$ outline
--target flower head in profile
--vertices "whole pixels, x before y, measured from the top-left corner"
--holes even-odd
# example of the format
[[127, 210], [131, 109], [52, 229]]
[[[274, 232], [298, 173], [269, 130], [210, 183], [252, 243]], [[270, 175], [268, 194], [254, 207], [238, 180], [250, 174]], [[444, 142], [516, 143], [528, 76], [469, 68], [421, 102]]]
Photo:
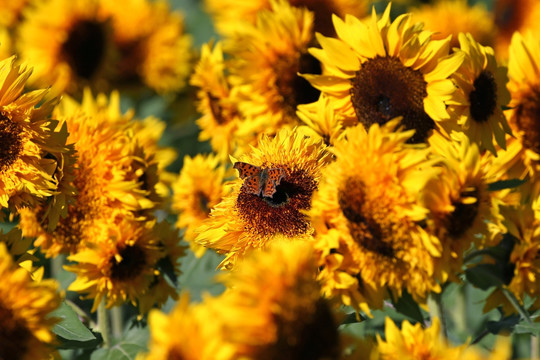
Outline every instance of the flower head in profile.
[[2, 279], [3, 285], [0, 289], [0, 319], [2, 323], [2, 330], [0, 334], [0, 358], [7, 359], [16, 356], [22, 359], [37, 359], [52, 355], [54, 349], [53, 345], [55, 338], [51, 328], [59, 320], [49, 315], [60, 305], [60, 298], [57, 293], [57, 283], [53, 280], [45, 280], [38, 282], [32, 280], [29, 273], [24, 269], [13, 263], [11, 256], [8, 252], [4, 243], [0, 241], [0, 275]]
[[441, 125], [449, 132], [456, 131], [465, 133], [472, 141], [477, 143], [482, 150], [486, 149], [495, 154], [495, 144], [504, 149], [506, 145], [505, 136], [511, 132], [501, 107], [507, 105], [510, 99], [506, 86], [507, 78], [505, 67], [498, 65], [492, 48], [482, 46], [469, 34], [459, 34], [460, 49], [455, 52], [463, 55], [464, 60], [460, 68], [451, 77], [458, 87], [454, 100], [449, 105], [448, 110], [453, 116], [451, 121], [443, 121]]
[[315, 279], [316, 265], [310, 243], [302, 241], [277, 243], [270, 246], [266, 252], [253, 252], [239, 265], [236, 271], [223, 274], [221, 278], [229, 288], [225, 293], [207, 305], [213, 309], [220, 324], [225, 342], [235, 346], [235, 358], [274, 359], [280, 358], [287, 359], [309, 358], [314, 359], [338, 359], [341, 347], [337, 321], [328, 302], [320, 297], [320, 285]]
[[422, 29], [422, 25], [412, 21], [411, 13], [400, 15], [394, 21], [390, 21], [390, 5], [379, 20], [374, 10], [370, 20], [362, 21], [350, 15], [346, 15], [344, 20], [334, 15], [333, 19], [337, 37], [326, 37], [318, 34], [317, 39], [322, 48], [311, 48], [310, 53], [321, 62], [324, 71], [323, 75], [303, 75], [314, 86], [329, 97], [342, 123], [347, 126], [361, 123], [367, 128], [373, 124], [383, 124], [400, 115], [405, 129], [415, 129], [416, 131], [409, 141], [414, 143], [425, 142], [436, 127], [436, 122], [451, 117], [446, 108], [446, 102], [451, 99], [456, 89], [449, 77], [461, 64], [463, 55], [449, 55], [450, 38], [439, 40], [430, 40], [431, 33]]
[[8, 208], [14, 212], [28, 206], [36, 206], [40, 201], [53, 196], [57, 189], [58, 183], [57, 161], [69, 151], [66, 146], [67, 132], [65, 127], [59, 127], [57, 121], [49, 119], [56, 100], [44, 100], [48, 90], [39, 90], [23, 93], [24, 88], [32, 70], [14, 64], [15, 57], [0, 61], [0, 208]]
[[[264, 248], [274, 241], [289, 241], [295, 239], [309, 239], [314, 231], [305, 212], [311, 207], [311, 198], [318, 185], [321, 171], [328, 159], [328, 155], [323, 144], [319, 141], [304, 137], [300, 132], [281, 130], [274, 138], [263, 137], [256, 148], [235, 161], [244, 164], [255, 172], [250, 179], [245, 177], [237, 178], [232, 185], [232, 191], [223, 198], [213, 209], [208, 220], [196, 231], [200, 233], [195, 241], [205, 246], [227, 255], [220, 267], [224, 268], [232, 268], [238, 260], [251, 250]], [[275, 191], [270, 194], [258, 190], [273, 185]], [[278, 179], [269, 177], [269, 171], [280, 175]], [[252, 188], [255, 181], [262, 187]]]
[[428, 157], [428, 150], [425, 146], [404, 144], [412, 136], [412, 131], [394, 131], [398, 123], [397, 119], [381, 127], [375, 123], [367, 132], [361, 125], [347, 129], [342, 140], [336, 143], [332, 151], [336, 160], [324, 169], [323, 180], [313, 202], [313, 207], [310, 213], [316, 232], [316, 244], [321, 272], [319, 277], [328, 296], [338, 297], [346, 304], [367, 312], [367, 307], [382, 307], [382, 291], [387, 288], [399, 297], [405, 289], [416, 299], [421, 302], [430, 291], [441, 291], [434, 277], [434, 260], [441, 255], [441, 246], [438, 239], [426, 232], [421, 225], [428, 213], [419, 200], [418, 195], [430, 179], [436, 176], [439, 171]]
[[209, 140], [214, 151], [223, 159], [238, 150], [242, 152], [244, 147], [251, 142], [253, 136], [246, 127], [248, 123], [242, 119], [236, 98], [237, 89], [231, 85], [228, 72], [224, 58], [222, 43], [203, 44], [200, 59], [196, 65], [193, 74], [190, 79], [190, 84], [197, 87], [197, 108], [201, 116], [196, 122], [200, 129], [199, 140], [204, 141]]
[[225, 166], [220, 163], [218, 157], [214, 155], [205, 156], [200, 154], [192, 158], [186, 156], [179, 176], [177, 180], [173, 185], [173, 190], [172, 209], [178, 213], [178, 219], [176, 223], [176, 227], [185, 229], [184, 235], [184, 239], [190, 243], [190, 247], [194, 251], [196, 255], [202, 255], [206, 249], [193, 241], [197, 235], [195, 229], [201, 225], [208, 217], [212, 208], [219, 203], [226, 192], [224, 184], [225, 174]]
[[478, 249], [483, 247], [489, 237], [488, 223], [496, 222], [497, 212], [494, 203], [495, 193], [488, 190], [488, 184], [497, 181], [495, 177], [490, 175], [489, 169], [491, 154], [482, 155], [477, 145], [469, 140], [464, 134], [452, 140], [436, 134], [430, 138], [430, 149], [434, 158], [440, 161], [439, 167], [441, 171], [439, 175], [430, 179], [421, 192], [421, 200], [423, 204], [429, 211], [426, 221], [425, 229], [431, 234], [438, 238], [442, 246], [442, 256], [436, 260], [438, 264], [442, 283], [449, 277], [461, 272], [464, 252], [474, 243]]
[[516, 138], [517, 146], [521, 147], [521, 158], [529, 173], [533, 175], [537, 173], [540, 156], [540, 129], [538, 119], [540, 100], [540, 83], [538, 79], [540, 63], [540, 43], [531, 31], [523, 35], [517, 31], [512, 38], [509, 50], [508, 69], [509, 81], [507, 85], [510, 92], [511, 98], [506, 115], [510, 126]]

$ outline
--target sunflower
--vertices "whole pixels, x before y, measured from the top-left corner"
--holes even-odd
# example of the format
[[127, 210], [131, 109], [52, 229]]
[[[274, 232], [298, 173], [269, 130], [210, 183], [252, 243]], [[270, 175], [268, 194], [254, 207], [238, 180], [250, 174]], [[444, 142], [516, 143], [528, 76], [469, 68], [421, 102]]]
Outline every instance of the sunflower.
[[385, 321], [385, 341], [377, 333], [378, 348], [381, 360], [421, 359], [432, 360], [449, 359], [460, 359], [465, 349], [466, 345], [454, 347], [449, 344], [441, 337], [440, 322], [437, 318], [433, 318], [430, 328], [424, 329], [420, 323], [413, 325], [406, 320], [403, 321], [401, 330], [397, 327], [388, 316]]
[[225, 360], [233, 358], [234, 349], [231, 345], [224, 342], [219, 327], [208, 308], [205, 304], [189, 305], [189, 294], [183, 294], [173, 309], [169, 314], [165, 314], [158, 310], [152, 310], [149, 315], [150, 340], [148, 345], [149, 353], [139, 358], [149, 360], [173, 359], [196, 360]]
[[159, 168], [153, 154], [148, 154], [138, 141], [132, 121], [133, 112], [120, 113], [118, 93], [113, 93], [109, 99], [103, 95], [99, 95], [95, 100], [87, 90], [81, 104], [66, 96], [55, 109], [54, 115], [68, 126], [70, 134], [67, 141], [74, 144], [77, 155], [73, 176], [66, 178], [76, 190], [77, 194], [74, 201], [68, 205], [66, 217], [61, 219], [54, 232], [48, 232], [50, 225], [40, 220], [44, 209], [39, 207], [35, 209], [22, 209], [20, 225], [25, 236], [37, 237], [35, 245], [40, 247], [49, 256], [77, 251], [86, 241], [95, 237], [94, 228], [101, 222], [107, 221], [107, 216], [114, 211], [119, 211], [129, 218], [152, 217], [152, 211], [162, 205], [163, 199], [158, 192], [159, 176]]
[[458, 33], [469, 33], [481, 44], [485, 46], [493, 46], [495, 38], [495, 23], [490, 12], [486, 8], [484, 4], [478, 3], [473, 6], [468, 5], [466, 0], [439, 0], [432, 4], [427, 4], [412, 10], [414, 20], [423, 23], [425, 28], [436, 32], [432, 35], [432, 39], [443, 39], [452, 34], [451, 48], [459, 46], [458, 37]]
[[460, 272], [463, 264], [463, 253], [474, 243], [480, 248], [488, 235], [488, 222], [494, 222], [496, 217], [493, 201], [493, 192], [488, 192], [488, 183], [495, 182], [493, 178], [488, 178], [487, 169], [489, 164], [485, 157], [481, 156], [478, 146], [463, 135], [458, 139], [451, 141], [441, 136], [434, 135], [430, 139], [430, 148], [435, 158], [440, 159], [440, 175], [429, 180], [422, 192], [422, 203], [430, 211], [426, 224], [427, 231], [437, 237], [442, 245], [442, 257], [436, 261], [442, 269], [441, 281], [445, 282], [448, 276]]
[[516, 31], [523, 32], [529, 30], [537, 33], [540, 29], [537, 20], [540, 15], [540, 4], [534, 0], [496, 0], [494, 3], [494, 18], [496, 26], [496, 44], [495, 48], [497, 57], [501, 59], [507, 59], [508, 55], [508, 49], [512, 36]]
[[340, 296], [343, 302], [367, 312], [366, 307], [382, 307], [381, 290], [386, 287], [399, 297], [405, 289], [418, 301], [422, 302], [430, 291], [440, 292], [440, 288], [434, 277], [434, 258], [441, 256], [441, 245], [435, 237], [427, 233], [421, 226], [428, 213], [418, 199], [418, 195], [428, 181], [440, 171], [428, 157], [428, 150], [425, 146], [404, 144], [412, 135], [413, 130], [393, 132], [400, 120], [396, 119], [381, 127], [375, 123], [367, 132], [362, 126], [350, 127], [345, 131], [343, 139], [331, 148], [336, 160], [325, 168], [321, 185], [313, 201], [313, 208], [310, 213], [317, 233], [315, 246], [320, 255], [319, 264], [324, 267], [320, 276], [325, 292], [333, 296]]
[[[513, 272], [510, 276], [506, 287], [522, 305], [527, 295], [534, 300], [530, 309], [537, 309], [540, 305], [540, 285], [537, 280], [540, 276], [540, 190], [537, 186], [538, 182], [532, 180], [529, 184], [522, 185], [519, 194], [521, 198], [517, 204], [504, 205], [500, 207], [501, 221], [498, 227], [492, 229], [502, 234], [507, 232], [515, 238], [514, 244], [509, 260], [513, 267]], [[515, 309], [506, 297], [497, 288], [486, 301], [485, 310], [501, 306], [505, 313], [514, 313]]]
[[413, 23], [411, 14], [403, 14], [390, 22], [390, 4], [379, 21], [374, 9], [371, 19], [363, 22], [352, 16], [346, 16], [344, 21], [335, 15], [333, 18], [338, 38], [332, 38], [318, 35], [317, 39], [322, 48], [311, 48], [310, 53], [321, 61], [324, 71], [323, 75], [304, 74], [303, 76], [316, 88], [327, 94], [339, 116], [338, 120], [347, 126], [361, 122], [366, 128], [375, 123], [382, 124], [398, 116], [402, 116], [402, 124], [408, 129], [416, 129], [415, 135], [408, 141], [416, 143], [425, 142], [438, 121], [451, 118], [446, 109], [446, 101], [451, 100], [456, 88], [449, 77], [461, 65], [463, 55], [449, 55], [450, 38], [442, 40], [430, 40], [431, 33], [422, 30], [422, 25]]
[[296, 109], [297, 105], [312, 102], [318, 99], [319, 92], [297, 73], [302, 72], [321, 73], [319, 61], [308, 53], [308, 46], [314, 41], [313, 22], [313, 14], [304, 8], [295, 8], [284, 1], [272, 3], [271, 10], [263, 10], [259, 13], [255, 24], [244, 22], [238, 23], [234, 32], [229, 36], [226, 49], [233, 57], [230, 63], [233, 82], [239, 93], [238, 107], [242, 115], [252, 122], [258, 122], [257, 133], [271, 133], [285, 125], [297, 125]]
[[[238, 21], [245, 21], [251, 23], [256, 22], [257, 14], [261, 11], [271, 8], [275, 1], [269, 0], [259, 0], [255, 1], [247, 0], [229, 0], [225, 1], [213, 0], [205, 0], [206, 8], [214, 18], [217, 29], [223, 34], [229, 34], [234, 31]], [[368, 13], [368, 5], [369, 1], [363, 0], [289, 0], [288, 2], [293, 6], [300, 8], [305, 8], [314, 13], [315, 18], [314, 21], [315, 30], [326, 35], [332, 35], [334, 32], [331, 19], [332, 14], [337, 14], [340, 16], [347, 14], [351, 14], [361, 18]]]
[[446, 121], [441, 125], [447, 128], [449, 132], [454, 131], [463, 132], [474, 142], [478, 143], [481, 149], [486, 149], [494, 153], [496, 152], [493, 141], [500, 147], [504, 149], [506, 145], [505, 135], [512, 133], [502, 110], [502, 105], [507, 105], [510, 98], [506, 85], [507, 79], [506, 68], [498, 65], [492, 48], [483, 46], [476, 42], [470, 34], [459, 34], [460, 49], [455, 52], [464, 56], [463, 64], [452, 77], [458, 87], [453, 101], [449, 102], [448, 111], [453, 114], [452, 121]]
[[540, 158], [540, 128], [538, 124], [538, 115], [540, 112], [540, 82], [537, 78], [539, 73], [540, 61], [540, 43], [530, 31], [524, 36], [516, 32], [512, 38], [510, 46], [508, 65], [508, 71], [509, 81], [507, 85], [511, 95], [510, 108], [506, 113], [509, 124], [523, 149], [523, 154], [524, 162], [532, 172], [537, 172]]
[[240, 162], [260, 170], [251, 180], [258, 180], [261, 186], [272, 185], [272, 179], [262, 175], [272, 171], [282, 174], [275, 183], [275, 192], [269, 196], [265, 196], [256, 190], [250, 189], [248, 179], [236, 179], [232, 185], [232, 191], [223, 197], [222, 201], [213, 208], [209, 218], [196, 231], [200, 233], [195, 240], [200, 244], [227, 255], [220, 268], [232, 268], [238, 259], [251, 250], [265, 248], [269, 243], [280, 240], [287, 241], [294, 239], [310, 239], [313, 231], [311, 224], [304, 212], [310, 208], [312, 194], [317, 188], [321, 170], [328, 159], [328, 155], [323, 144], [319, 141], [304, 137], [298, 132], [282, 130], [273, 139], [264, 136], [257, 147], [240, 158]]
[[116, 51], [119, 55], [118, 72], [117, 76], [121, 83], [127, 85], [132, 84], [134, 80], [138, 83], [142, 83], [160, 93], [178, 91], [184, 87], [191, 68], [191, 37], [185, 33], [183, 15], [178, 12], [172, 12], [166, 1], [128, 0], [123, 2], [100, 1], [98, 17], [102, 21], [110, 21], [113, 30], [112, 37]]
[[103, 87], [103, 79], [109, 78], [111, 69], [107, 69], [106, 64], [110, 63], [113, 55], [109, 35], [111, 30], [107, 21], [96, 18], [100, 0], [52, 0], [48, 1], [35, 2], [25, 10], [24, 19], [18, 29], [17, 50], [21, 55], [22, 60], [31, 64], [35, 67], [34, 75], [31, 79], [35, 86], [49, 86], [54, 83], [53, 91], [59, 94], [65, 91], [72, 93], [79, 90], [85, 85], [93, 85], [97, 87]]
[[230, 289], [210, 304], [219, 315], [223, 335], [226, 342], [232, 344], [236, 351], [234, 358], [261, 359], [338, 359], [340, 352], [340, 340], [337, 329], [338, 324], [327, 302], [320, 298], [320, 287], [315, 278], [316, 266], [310, 244], [302, 241], [297, 242], [277, 243], [270, 246], [267, 252], [253, 252], [235, 271], [224, 274], [221, 278]]
[[53, 345], [55, 337], [51, 329], [58, 319], [50, 316], [51, 312], [55, 310], [60, 304], [60, 298], [56, 292], [58, 285], [54, 280], [46, 280], [39, 282], [32, 281], [26, 270], [14, 264], [6, 248], [5, 244], [0, 242], [0, 273], [3, 284], [0, 290], [0, 318], [2, 325], [2, 330], [0, 334], [0, 358], [5, 359], [16, 357], [22, 359], [40, 359], [52, 354], [54, 350]]
[[[201, 130], [199, 137], [200, 142], [209, 140], [213, 150], [223, 159], [234, 153], [238, 147], [244, 147], [254, 137], [246, 127], [247, 123], [241, 119], [236, 98], [237, 89], [231, 86], [223, 57], [222, 42], [214, 45], [210, 43], [202, 45], [201, 56], [190, 79], [190, 84], [198, 88], [197, 93], [197, 108], [202, 116], [195, 121]], [[244, 142], [241, 138], [240, 133], [248, 135]]]
[[23, 93], [26, 82], [32, 71], [15, 65], [13, 57], [0, 61], [0, 208], [8, 208], [14, 212], [26, 206], [35, 206], [40, 199], [48, 198], [55, 193], [58, 183], [55, 173], [57, 164], [56, 157], [52, 154], [61, 154], [67, 152], [66, 142], [67, 132], [65, 128], [57, 129], [58, 122], [49, 119], [55, 100], [44, 100], [48, 90], [37, 90], [27, 93]]
[[[104, 301], [107, 307], [117, 306], [125, 302], [129, 302], [138, 307], [141, 313], [146, 313], [156, 301], [151, 299], [167, 300], [167, 296], [162, 295], [174, 294], [174, 289], [161, 287], [151, 289], [158, 277], [163, 276], [158, 269], [158, 261], [165, 256], [164, 248], [160, 243], [160, 238], [170, 236], [164, 233], [162, 227], [155, 226], [152, 220], [145, 223], [127, 220], [120, 214], [112, 213], [108, 220], [115, 225], [110, 227], [104, 223], [98, 224], [99, 228], [94, 230], [97, 236], [93, 242], [87, 242], [86, 247], [69, 256], [69, 260], [77, 263], [70, 265], [64, 265], [65, 269], [74, 273], [78, 276], [67, 289], [88, 295], [86, 297], [94, 300], [92, 311], [96, 310], [99, 304]], [[165, 301], [161, 301], [157, 303], [161, 305]]]
[[217, 155], [209, 155], [205, 156], [200, 154], [192, 158], [186, 155], [178, 180], [173, 185], [173, 190], [172, 209], [179, 213], [176, 225], [179, 228], [185, 228], [184, 239], [190, 243], [190, 246], [197, 256], [202, 256], [206, 248], [194, 242], [196, 236], [195, 229], [203, 223], [208, 217], [212, 208], [220, 202], [225, 193], [224, 181], [225, 173], [225, 166], [220, 163]]

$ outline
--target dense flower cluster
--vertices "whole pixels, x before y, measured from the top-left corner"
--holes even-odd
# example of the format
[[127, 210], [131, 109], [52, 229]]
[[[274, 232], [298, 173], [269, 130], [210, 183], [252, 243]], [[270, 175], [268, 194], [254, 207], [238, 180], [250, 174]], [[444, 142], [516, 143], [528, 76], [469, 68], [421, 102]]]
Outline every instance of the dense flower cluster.
[[[214, 23], [217, 38], [195, 48], [188, 30], [196, 22], [162, 0], [19, 0], [0, 5], [0, 275], [0, 359], [83, 358], [113, 358], [118, 348], [126, 358], [227, 360], [238, 359], [508, 359], [525, 354], [509, 339], [485, 340], [487, 333], [530, 333], [532, 359], [538, 347], [534, 312], [540, 310], [540, 29], [536, 21], [540, 8], [533, 0], [496, 0], [493, 9], [461, 0], [374, 2], [367, 0], [205, 0], [201, 5]], [[215, 287], [194, 284], [209, 259], [214, 259]], [[481, 289], [484, 298], [469, 300], [474, 287]], [[483, 308], [469, 320], [466, 315], [479, 303]], [[467, 334], [473, 320], [485, 327]], [[189, 291], [202, 288], [201, 300]]]

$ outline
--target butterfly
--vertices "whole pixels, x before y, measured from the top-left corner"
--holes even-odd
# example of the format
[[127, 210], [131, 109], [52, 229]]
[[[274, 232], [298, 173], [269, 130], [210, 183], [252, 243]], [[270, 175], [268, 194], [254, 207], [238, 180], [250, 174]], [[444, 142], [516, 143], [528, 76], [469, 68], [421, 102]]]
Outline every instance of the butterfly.
[[272, 197], [276, 191], [276, 187], [278, 186], [285, 175], [284, 169], [280, 168], [263, 168], [243, 162], [236, 162], [233, 167], [239, 171], [239, 177], [244, 180], [243, 186], [247, 191], [248, 193], [260, 196], [261, 194], [265, 197]]

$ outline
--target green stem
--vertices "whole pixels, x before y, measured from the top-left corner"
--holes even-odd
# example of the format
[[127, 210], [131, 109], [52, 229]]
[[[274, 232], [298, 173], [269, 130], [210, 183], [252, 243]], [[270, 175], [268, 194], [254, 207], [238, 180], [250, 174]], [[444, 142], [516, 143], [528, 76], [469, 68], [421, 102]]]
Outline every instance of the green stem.
[[539, 341], [540, 337], [538, 336], [531, 335], [530, 342], [531, 340], [531, 360], [536, 360], [538, 359], [539, 349]]
[[528, 312], [521, 306], [516, 298], [508, 289], [501, 287], [500, 289], [511, 304], [521, 316], [528, 324], [533, 325], [533, 321], [532, 320], [529, 316]]
[[428, 305], [431, 316], [431, 318], [438, 317], [440, 321], [441, 327], [441, 332], [444, 338], [448, 338], [446, 318], [444, 311], [444, 307], [442, 301], [442, 290], [441, 293], [431, 293], [428, 299]]
[[112, 334], [115, 338], [119, 338], [122, 336], [123, 330], [123, 316], [122, 307], [120, 306], [116, 306], [111, 309]]
[[103, 338], [104, 347], [109, 348], [111, 344], [110, 339], [110, 331], [109, 324], [108, 313], [106, 308], [104, 299], [103, 298], [100, 304], [99, 304], [97, 312], [98, 318], [98, 326], [100, 331]]
[[51, 277], [55, 279], [59, 279], [61, 274], [63, 270], [64, 258], [64, 256], [60, 255], [52, 258], [51, 259], [50, 265], [51, 273]]
[[72, 301], [68, 299], [64, 300], [68, 306], [69, 305], [76, 313], [79, 316], [88, 322], [89, 326], [93, 329], [97, 328], [98, 327], [96, 323], [92, 320], [91, 316], [88, 314]]

